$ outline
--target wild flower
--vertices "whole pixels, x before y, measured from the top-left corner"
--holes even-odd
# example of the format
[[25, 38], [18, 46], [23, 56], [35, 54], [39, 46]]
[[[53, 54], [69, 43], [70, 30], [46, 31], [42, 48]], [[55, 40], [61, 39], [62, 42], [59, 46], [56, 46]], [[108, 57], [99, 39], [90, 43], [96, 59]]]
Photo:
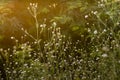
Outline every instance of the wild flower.
[[108, 30], [104, 29], [103, 32], [106, 32]]
[[109, 56], [105, 53], [101, 55], [103, 56], [101, 57], [105, 57], [104, 58]]
[[11, 37], [11, 39], [14, 39], [14, 37]]
[[99, 12], [95, 11], [92, 13], [96, 15], [96, 14]]
[[99, 32], [96, 30], [95, 29], [94, 34], [97, 34]]
[[120, 60], [117, 62], [120, 63]]
[[85, 15], [85, 18], [88, 18], [88, 15]]
[[91, 32], [90, 28], [88, 28], [88, 32]]
[[109, 50], [110, 49], [106, 46], [105, 46], [101, 49], [104, 51], [108, 52]]

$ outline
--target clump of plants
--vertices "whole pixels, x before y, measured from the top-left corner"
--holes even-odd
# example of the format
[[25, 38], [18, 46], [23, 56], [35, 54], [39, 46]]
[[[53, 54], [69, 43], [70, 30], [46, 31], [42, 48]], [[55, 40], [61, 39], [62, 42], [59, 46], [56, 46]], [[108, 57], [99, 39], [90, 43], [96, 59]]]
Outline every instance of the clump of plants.
[[[25, 42], [21, 42], [14, 37], [10, 37], [15, 43], [16, 44], [12, 47], [14, 48], [9, 48], [5, 50], [1, 48], [0, 51], [0, 79], [3, 80], [69, 80], [114, 80], [119, 79], [119, 75], [120, 69], [119, 71], [120, 65], [119, 67], [120, 61], [120, 49], [119, 51], [120, 44], [120, 40], [119, 42], [120, 36], [120, 31], [115, 32], [115, 29], [112, 28], [118, 26], [116, 25], [118, 20], [117, 20], [113, 26], [108, 27], [108, 24], [104, 22], [101, 18], [102, 15], [107, 9], [99, 14], [95, 11], [96, 18], [98, 22], [97, 24], [100, 28], [93, 27], [95, 28], [86, 28], [87, 34], [88, 32], [87, 38], [83, 35], [81, 35], [82, 38], [86, 38], [84, 40], [88, 39], [89, 37], [89, 43], [86, 43], [83, 45], [88, 46], [87, 48], [80, 44], [83, 43], [79, 40], [73, 43], [72, 38], [71, 38], [65, 35], [61, 32], [61, 28], [58, 26], [56, 22], [51, 22], [51, 25], [49, 25], [45, 24], [46, 20], [43, 21], [43, 23], [39, 23], [38, 18], [38, 11], [37, 13], [38, 4], [36, 3], [30, 3], [30, 5], [28, 8], [29, 13], [30, 13], [33, 18], [35, 23], [35, 27], [34, 27], [36, 31], [34, 36], [28, 32], [28, 31], [23, 28], [20, 29], [25, 33], [23, 34], [25, 35], [21, 36], [21, 41]], [[114, 17], [111, 17], [111, 15], [108, 15], [110, 20], [114, 21]], [[26, 38], [26, 36], [30, 38], [32, 40], [28, 41], [24, 41]], [[86, 18], [88, 18], [87, 15]]]

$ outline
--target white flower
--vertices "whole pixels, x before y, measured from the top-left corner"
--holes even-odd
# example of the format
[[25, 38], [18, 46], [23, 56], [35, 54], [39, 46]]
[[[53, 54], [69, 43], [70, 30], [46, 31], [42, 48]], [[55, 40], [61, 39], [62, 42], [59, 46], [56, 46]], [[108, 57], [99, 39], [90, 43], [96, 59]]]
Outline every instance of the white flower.
[[98, 33], [96, 29], [94, 32], [94, 34], [97, 34]]
[[43, 24], [44, 29], [46, 26], [46, 24]]
[[117, 62], [120, 63], [120, 60]]
[[105, 4], [100, 4], [101, 7], [105, 6], [103, 5]]
[[109, 48], [106, 46], [105, 45], [102, 49], [102, 50], [107, 52], [108, 50], [109, 52]]
[[27, 7], [28, 10], [30, 10], [30, 7]]
[[13, 72], [14, 73], [16, 73], [15, 69]]
[[103, 55], [102, 53], [102, 57], [104, 57], [104, 58], [108, 56], [108, 55], [104, 53]]
[[35, 3], [35, 8], [39, 7], [38, 6], [38, 3]]
[[86, 24], [89, 25], [89, 23]]
[[56, 6], [55, 2], [53, 5], [54, 9]]
[[1, 47], [0, 49], [1, 53], [3, 50]]
[[53, 22], [53, 23], [54, 28], [57, 24], [56, 22]]
[[14, 37], [11, 37], [11, 39], [14, 39]]
[[34, 4], [30, 3], [30, 7], [31, 6]]
[[88, 28], [88, 32], [91, 32], [90, 28]]
[[42, 28], [43, 26], [41, 23], [40, 27]]
[[106, 32], [108, 30], [104, 29], [103, 32]]
[[119, 25], [120, 23], [118, 22], [115, 24]]
[[27, 66], [27, 64], [24, 64], [24, 66]]
[[88, 15], [85, 15], [85, 18], [88, 18]]
[[92, 13], [96, 15], [98, 12], [96, 11]]

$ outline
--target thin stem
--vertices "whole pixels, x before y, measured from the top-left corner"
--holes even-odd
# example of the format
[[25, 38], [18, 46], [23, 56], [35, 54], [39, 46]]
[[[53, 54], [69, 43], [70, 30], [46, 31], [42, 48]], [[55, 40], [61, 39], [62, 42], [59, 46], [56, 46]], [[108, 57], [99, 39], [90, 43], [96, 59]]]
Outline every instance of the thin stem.
[[35, 18], [35, 22], [36, 28], [37, 34], [36, 32], [37, 42], [39, 41], [39, 27], [38, 29], [39, 25], [38, 20], [37, 21], [37, 16], [33, 17]]

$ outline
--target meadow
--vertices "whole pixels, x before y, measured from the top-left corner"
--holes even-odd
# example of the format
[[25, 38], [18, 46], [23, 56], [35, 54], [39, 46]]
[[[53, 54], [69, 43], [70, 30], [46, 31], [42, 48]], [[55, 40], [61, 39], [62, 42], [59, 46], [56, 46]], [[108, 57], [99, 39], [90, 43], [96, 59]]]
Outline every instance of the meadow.
[[[18, 1], [12, 0], [9, 2], [7, 1], [0, 4], [0, 80], [120, 80], [120, 0], [85, 0], [87, 1], [79, 0], [46, 0], [45, 2], [42, 0], [38, 1], [38, 0], [33, 1], [25, 0]], [[14, 5], [11, 4], [14, 2]]]

